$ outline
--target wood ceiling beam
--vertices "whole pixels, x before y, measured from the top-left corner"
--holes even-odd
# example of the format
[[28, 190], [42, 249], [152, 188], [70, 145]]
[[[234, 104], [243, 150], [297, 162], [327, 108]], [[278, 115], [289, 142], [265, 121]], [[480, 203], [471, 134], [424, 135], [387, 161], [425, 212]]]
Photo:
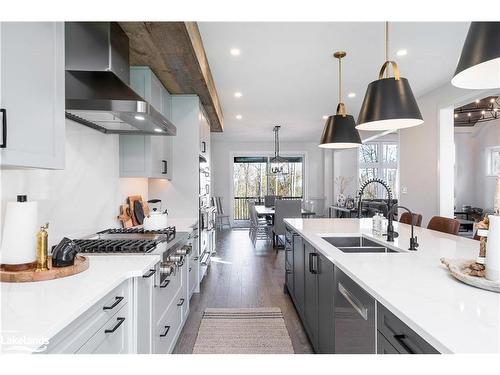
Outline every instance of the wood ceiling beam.
[[212, 132], [223, 132], [223, 114], [202, 41], [196, 22], [120, 22], [121, 26], [128, 36], [130, 41], [130, 65], [135, 66], [149, 66], [168, 91], [173, 94], [197, 94], [207, 114]]

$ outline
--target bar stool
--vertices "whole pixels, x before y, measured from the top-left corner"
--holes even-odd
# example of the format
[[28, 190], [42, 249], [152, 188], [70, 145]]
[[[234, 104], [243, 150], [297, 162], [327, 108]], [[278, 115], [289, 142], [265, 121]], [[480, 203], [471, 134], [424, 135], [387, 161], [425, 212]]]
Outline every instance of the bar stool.
[[[412, 218], [408, 212], [404, 212], [400, 217], [399, 222], [402, 223], [406, 224], [411, 225]], [[421, 225], [422, 220], [422, 216], [421, 214], [413, 213], [413, 225], [416, 226], [420, 227]]]
[[450, 218], [438, 216], [433, 216], [428, 224], [427, 229], [438, 231], [444, 233], [452, 234], [454, 235], [458, 235], [459, 231], [460, 224], [458, 220]]

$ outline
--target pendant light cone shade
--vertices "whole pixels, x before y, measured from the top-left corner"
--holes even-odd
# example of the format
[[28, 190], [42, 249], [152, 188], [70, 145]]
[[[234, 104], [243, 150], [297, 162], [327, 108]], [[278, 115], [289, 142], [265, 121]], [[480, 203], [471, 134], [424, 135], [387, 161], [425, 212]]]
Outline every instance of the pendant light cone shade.
[[[385, 61], [380, 70], [378, 80], [371, 82], [368, 86], [359, 114], [356, 128], [362, 130], [373, 131], [394, 130], [412, 127], [422, 124], [424, 122], [409, 83], [407, 79], [400, 77], [399, 70], [396, 62], [389, 60], [389, 22], [385, 22]], [[388, 70], [391, 65], [393, 69], [394, 77], [389, 77], [389, 72]], [[386, 75], [384, 79], [384, 72]]]
[[359, 133], [355, 127], [355, 122], [353, 116], [346, 114], [345, 106], [342, 102], [341, 87], [342, 89], [342, 80], [341, 59], [346, 56], [346, 52], [340, 51], [335, 53], [333, 56], [339, 60], [339, 105], [338, 103], [336, 114], [328, 117], [326, 121], [320, 142], [319, 147], [324, 148], [341, 149], [358, 147], [362, 145]]
[[500, 88], [500, 22], [472, 22], [467, 35], [456, 71], [451, 83], [456, 87], [470, 89], [485, 89]]
[[355, 127], [355, 122], [353, 116], [349, 115], [344, 116], [339, 114], [329, 116], [325, 124], [319, 147], [324, 148], [349, 148], [358, 147], [362, 144], [359, 133]]
[[391, 130], [413, 127], [421, 124], [424, 122], [418, 106], [409, 83], [407, 79], [390, 77], [391, 78], [382, 78], [372, 82], [368, 86], [359, 114], [356, 128], [360, 130], [374, 131]]

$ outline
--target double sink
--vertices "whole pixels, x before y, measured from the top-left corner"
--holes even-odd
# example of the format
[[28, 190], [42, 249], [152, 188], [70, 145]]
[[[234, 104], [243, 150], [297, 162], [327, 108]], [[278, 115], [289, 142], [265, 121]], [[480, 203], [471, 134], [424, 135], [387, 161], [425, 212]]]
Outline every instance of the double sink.
[[352, 236], [348, 237], [320, 237], [339, 249], [341, 251], [345, 253], [396, 253], [396, 251], [380, 244], [376, 242], [365, 238], [360, 236]]

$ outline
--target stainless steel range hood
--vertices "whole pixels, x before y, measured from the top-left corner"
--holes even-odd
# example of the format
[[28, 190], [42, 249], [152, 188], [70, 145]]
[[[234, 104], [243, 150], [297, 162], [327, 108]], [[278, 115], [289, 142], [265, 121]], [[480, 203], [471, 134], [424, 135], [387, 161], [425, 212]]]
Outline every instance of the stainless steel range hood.
[[176, 127], [164, 116], [129, 87], [130, 74], [129, 59], [129, 42], [127, 36], [117, 23], [111, 22], [67, 22], [65, 26], [66, 82], [66, 117], [81, 124], [108, 134], [167, 135], [176, 135]]

